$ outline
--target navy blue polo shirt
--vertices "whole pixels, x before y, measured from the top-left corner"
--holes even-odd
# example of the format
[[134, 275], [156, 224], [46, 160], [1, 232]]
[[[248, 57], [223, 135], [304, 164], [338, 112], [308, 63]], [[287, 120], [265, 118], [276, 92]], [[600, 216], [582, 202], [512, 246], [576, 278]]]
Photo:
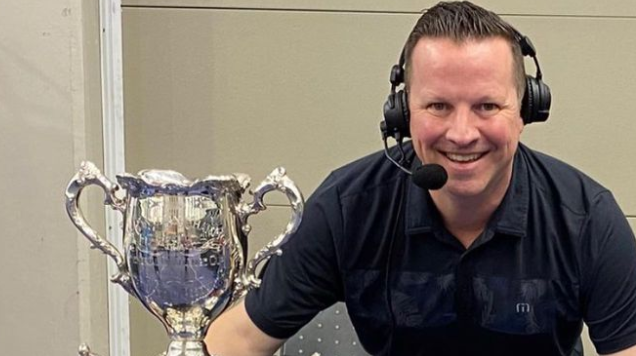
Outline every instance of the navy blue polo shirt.
[[[259, 328], [272, 337], [289, 338], [317, 313], [337, 301], [345, 301], [354, 326], [364, 348], [373, 355], [570, 355], [586, 321], [598, 352], [602, 354], [615, 352], [636, 344], [636, 241], [626, 219], [609, 191], [569, 165], [520, 145], [515, 156], [511, 184], [501, 204], [491, 218], [485, 230], [468, 249], [448, 232], [428, 192], [413, 185], [409, 177], [385, 159], [382, 152], [370, 155], [333, 172], [308, 200], [300, 229], [284, 247], [282, 256], [272, 258], [264, 272], [262, 287], [249, 293], [245, 302], [248, 315]], [[406, 144], [407, 155], [415, 160], [411, 144]]]

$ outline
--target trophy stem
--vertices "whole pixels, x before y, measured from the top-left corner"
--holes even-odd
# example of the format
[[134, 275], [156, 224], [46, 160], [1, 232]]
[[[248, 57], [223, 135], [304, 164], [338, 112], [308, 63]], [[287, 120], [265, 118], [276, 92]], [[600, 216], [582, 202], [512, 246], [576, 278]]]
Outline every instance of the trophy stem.
[[172, 340], [168, 346], [168, 350], [165, 356], [215, 356], [209, 354], [205, 345], [202, 340]]

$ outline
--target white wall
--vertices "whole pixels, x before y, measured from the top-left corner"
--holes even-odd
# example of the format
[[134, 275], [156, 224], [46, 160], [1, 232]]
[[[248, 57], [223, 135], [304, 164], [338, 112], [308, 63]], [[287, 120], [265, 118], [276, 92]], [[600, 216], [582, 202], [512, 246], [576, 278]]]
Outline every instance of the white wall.
[[[98, 26], [96, 0], [54, 0], [40, 1], [4, 0], [0, 3], [0, 163], [1, 231], [0, 268], [3, 272], [3, 283], [0, 289], [0, 341], [3, 355], [76, 355], [79, 342], [90, 341], [94, 349], [107, 350], [107, 312], [105, 298], [105, 258], [94, 251], [89, 252], [87, 243], [73, 228], [64, 210], [64, 191], [80, 160], [89, 158], [99, 163], [102, 157], [99, 78]], [[87, 215], [99, 226], [101, 216], [96, 203], [87, 208]]]

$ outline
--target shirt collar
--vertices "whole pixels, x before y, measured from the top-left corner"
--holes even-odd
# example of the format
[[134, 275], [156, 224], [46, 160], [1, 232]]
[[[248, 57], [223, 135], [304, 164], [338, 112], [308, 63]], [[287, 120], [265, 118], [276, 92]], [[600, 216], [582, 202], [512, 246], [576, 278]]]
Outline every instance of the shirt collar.
[[[528, 218], [529, 188], [528, 167], [520, 151], [525, 149], [521, 143], [515, 155], [513, 165], [513, 172], [510, 185], [501, 204], [495, 211], [488, 224], [488, 228], [497, 233], [522, 237], [526, 235]], [[430, 196], [429, 192], [416, 186], [411, 179], [407, 179], [406, 193], [405, 230], [407, 235], [411, 235], [429, 232], [442, 227], [441, 217]], [[416, 156], [411, 166], [412, 170], [422, 164]]]

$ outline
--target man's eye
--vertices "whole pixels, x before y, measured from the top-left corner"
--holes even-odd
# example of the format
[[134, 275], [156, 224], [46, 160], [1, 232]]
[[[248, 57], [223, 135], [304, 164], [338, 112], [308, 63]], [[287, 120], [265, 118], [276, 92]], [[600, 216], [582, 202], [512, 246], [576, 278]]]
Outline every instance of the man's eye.
[[481, 103], [483, 104], [479, 104], [478, 109], [483, 112], [491, 112], [499, 110], [499, 106], [497, 104], [491, 103]]
[[432, 103], [428, 105], [427, 109], [430, 111], [440, 113], [440, 112], [444, 112], [448, 109], [448, 105], [444, 103]]

